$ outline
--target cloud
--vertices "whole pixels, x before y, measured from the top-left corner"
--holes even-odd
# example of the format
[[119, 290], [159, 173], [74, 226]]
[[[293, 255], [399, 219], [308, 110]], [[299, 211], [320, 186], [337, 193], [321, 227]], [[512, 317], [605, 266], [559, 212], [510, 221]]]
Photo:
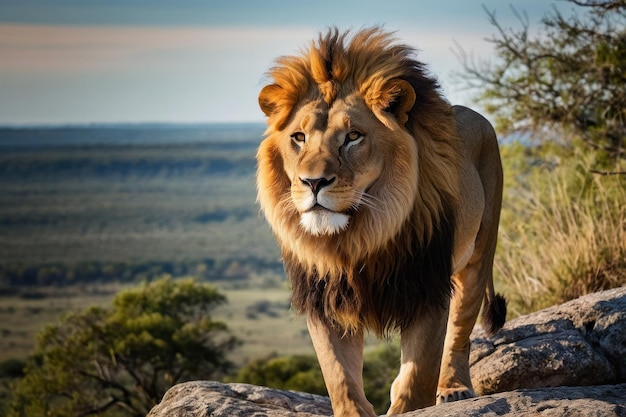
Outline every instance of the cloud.
[[30, 25], [6, 25], [0, 25], [0, 53], [5, 57], [0, 64], [0, 71], [56, 72], [117, 71], [139, 66], [144, 66], [148, 63], [146, 57], [178, 47], [198, 46], [205, 35], [189, 29], [175, 30], [170, 29], [121, 27], [89, 27]]
[[[39, 121], [51, 122], [92, 121], [203, 121], [258, 120], [262, 117], [255, 98], [266, 79], [264, 75], [278, 56], [298, 53], [317, 37], [318, 27], [258, 27], [90, 26], [68, 26], [12, 24], [0, 24], [0, 90], [5, 100], [0, 103], [0, 123]], [[419, 51], [418, 58], [426, 62], [440, 79], [447, 94], [455, 93], [448, 74], [458, 63], [451, 50], [454, 38], [471, 51], [481, 42], [482, 35], [442, 30], [404, 28], [400, 27], [397, 34], [400, 41], [416, 47]], [[458, 98], [451, 96], [452, 101], [459, 102]]]
[[0, 123], [114, 121], [212, 121], [260, 119], [261, 114], [256, 103], [256, 96], [265, 72], [276, 56], [290, 52], [310, 38], [314, 32], [306, 29], [283, 28], [278, 30], [249, 28], [71, 26], [1, 24], [0, 29], [0, 87], [4, 97], [0, 105]]
[[185, 65], [176, 58], [182, 55], [219, 59], [219, 55], [230, 55], [251, 53], [284, 43], [285, 38], [292, 40], [309, 31], [301, 29], [282, 29], [278, 30], [249, 28], [189, 27], [67, 26], [42, 25], [0, 24], [0, 55], [4, 57], [0, 62], [0, 71], [19, 72], [71, 72], [90, 71], [99, 72], [166, 67], [178, 64]]

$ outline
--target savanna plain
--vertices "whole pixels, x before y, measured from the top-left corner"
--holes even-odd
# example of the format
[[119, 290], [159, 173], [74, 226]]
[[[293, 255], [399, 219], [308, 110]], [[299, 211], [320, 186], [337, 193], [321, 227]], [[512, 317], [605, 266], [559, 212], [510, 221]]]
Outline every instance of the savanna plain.
[[260, 125], [176, 126], [125, 126], [19, 129], [0, 129], [0, 263], [0, 361], [26, 358], [33, 348], [36, 332], [44, 325], [58, 319], [62, 314], [94, 305], [107, 305], [119, 290], [166, 275], [190, 276], [215, 284], [229, 301], [214, 312], [244, 342], [233, 354], [237, 363], [273, 354], [312, 353], [304, 323], [289, 312], [288, 291], [276, 245], [257, 207], [254, 177], [256, 166], [254, 156], [264, 127]]

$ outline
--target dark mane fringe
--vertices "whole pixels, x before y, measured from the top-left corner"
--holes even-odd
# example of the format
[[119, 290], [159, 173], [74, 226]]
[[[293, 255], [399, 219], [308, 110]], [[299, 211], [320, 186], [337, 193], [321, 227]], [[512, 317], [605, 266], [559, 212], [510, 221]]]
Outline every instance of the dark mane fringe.
[[455, 217], [453, 208], [448, 206], [431, 240], [425, 247], [417, 236], [412, 227], [407, 227], [390, 246], [375, 257], [367, 260], [359, 270], [352, 271], [351, 276], [345, 274], [339, 279], [326, 279], [315, 274], [307, 275], [302, 266], [294, 259], [285, 259], [285, 269], [292, 285], [291, 305], [297, 313], [314, 315], [324, 323], [345, 332], [361, 330], [348, 325], [356, 320], [363, 327], [374, 332], [379, 336], [387, 336], [390, 332], [406, 328], [424, 314], [440, 313], [447, 308], [451, 294], [452, 256], [455, 226]]

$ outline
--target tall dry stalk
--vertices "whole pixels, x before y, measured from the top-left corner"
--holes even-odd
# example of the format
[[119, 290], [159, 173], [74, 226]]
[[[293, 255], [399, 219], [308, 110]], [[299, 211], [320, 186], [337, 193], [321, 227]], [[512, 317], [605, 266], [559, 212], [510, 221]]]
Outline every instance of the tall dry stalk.
[[500, 242], [495, 264], [496, 275], [510, 301], [511, 315], [520, 315], [575, 298], [585, 294], [626, 284], [626, 182], [623, 177], [604, 177], [592, 174], [579, 166], [559, 166], [550, 170], [541, 169], [526, 178], [526, 186], [505, 190], [504, 221], [501, 225]]

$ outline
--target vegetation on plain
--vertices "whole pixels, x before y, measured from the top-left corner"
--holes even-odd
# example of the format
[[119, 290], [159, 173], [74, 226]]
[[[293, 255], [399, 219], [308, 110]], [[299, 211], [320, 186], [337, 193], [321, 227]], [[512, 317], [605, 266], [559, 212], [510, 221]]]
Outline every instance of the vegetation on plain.
[[518, 12], [521, 28], [504, 28], [497, 21], [495, 12], [486, 12], [497, 33], [490, 40], [496, 52], [496, 60], [477, 63], [464, 57], [464, 80], [477, 91], [477, 100], [495, 118], [498, 131], [525, 137], [526, 143], [512, 143], [502, 147], [506, 177], [499, 247], [496, 257], [497, 278], [511, 301], [513, 314], [523, 314], [591, 292], [626, 284], [626, 116], [626, 4], [623, 0], [589, 1], [567, 0], [573, 10], [561, 11], [556, 8], [542, 19], [538, 29], [533, 29], [525, 14]]

